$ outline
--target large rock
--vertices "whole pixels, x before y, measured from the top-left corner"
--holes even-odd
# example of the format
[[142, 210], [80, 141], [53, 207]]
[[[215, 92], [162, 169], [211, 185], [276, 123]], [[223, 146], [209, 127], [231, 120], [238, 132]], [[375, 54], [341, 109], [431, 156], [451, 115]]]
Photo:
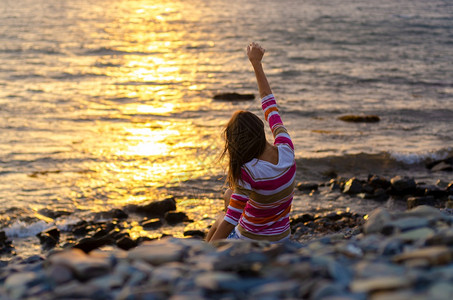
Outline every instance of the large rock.
[[357, 194], [362, 192], [362, 185], [361, 181], [355, 178], [351, 178], [351, 179], [347, 181], [343, 189], [343, 192], [347, 194]]
[[451, 262], [453, 258], [453, 254], [452, 250], [445, 246], [433, 246], [431, 247], [423, 248], [414, 250], [409, 252], [400, 254], [395, 256], [393, 260], [398, 263], [416, 260], [419, 261], [424, 261], [430, 265], [443, 265], [447, 264]]
[[380, 121], [380, 120], [379, 116], [373, 115], [343, 115], [345, 116], [340, 116], [338, 119], [345, 122], [363, 123], [375, 123]]

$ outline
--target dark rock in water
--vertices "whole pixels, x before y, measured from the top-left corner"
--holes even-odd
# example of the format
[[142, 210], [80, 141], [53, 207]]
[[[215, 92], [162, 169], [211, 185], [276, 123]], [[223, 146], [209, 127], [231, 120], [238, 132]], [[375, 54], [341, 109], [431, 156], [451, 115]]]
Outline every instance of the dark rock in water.
[[416, 188], [416, 184], [413, 178], [398, 176], [396, 176], [391, 179], [391, 186], [392, 192], [398, 195], [405, 195], [410, 194], [415, 192]]
[[88, 253], [93, 250], [106, 245], [111, 244], [115, 242], [112, 238], [108, 237], [103, 237], [99, 238], [85, 238], [79, 241], [73, 248], [81, 249], [82, 250], [86, 253]]
[[14, 252], [14, 247], [11, 240], [9, 240], [4, 231], [0, 231], [0, 254], [13, 254]]
[[145, 229], [156, 229], [160, 228], [163, 224], [161, 220], [158, 218], [153, 218], [155, 219], [144, 220], [141, 224], [141, 226]]
[[229, 101], [248, 101], [256, 99], [254, 98], [256, 97], [252, 94], [247, 94], [229, 93], [220, 93], [222, 94], [218, 94], [213, 97], [214, 100]]
[[427, 164], [426, 165], [427, 168], [432, 170], [433, 171], [453, 171], [453, 156], [445, 159], [439, 160], [438, 160], [431, 162]]
[[126, 208], [131, 211], [140, 214], [146, 215], [152, 217], [162, 217], [167, 212], [176, 210], [176, 202], [174, 198], [173, 197], [169, 197], [169, 198], [159, 201], [152, 202], [143, 206], [131, 205]]
[[39, 239], [41, 244], [44, 249], [50, 249], [54, 247], [58, 244], [60, 237], [60, 232], [58, 228], [57, 227], [53, 227], [41, 232], [36, 235]]
[[116, 242], [116, 245], [120, 248], [124, 250], [128, 250], [137, 246], [138, 245], [136, 241], [132, 240], [130, 237], [124, 236]]
[[361, 122], [368, 123], [372, 123], [379, 122], [380, 120], [380, 118], [378, 116], [374, 115], [347, 115], [337, 118], [340, 120], [346, 122], [363, 123]]
[[71, 214], [71, 212], [63, 210], [53, 210], [45, 208], [43, 209], [41, 209], [37, 212], [40, 214], [53, 219], [56, 219], [62, 216], [72, 215]]
[[172, 225], [180, 223], [187, 221], [189, 221], [189, 219], [186, 213], [182, 212], [167, 212], [164, 217], [165, 221], [169, 224]]
[[300, 223], [305, 223], [310, 221], [314, 221], [314, 216], [310, 214], [303, 214], [301, 215], [295, 216], [291, 218], [291, 225], [294, 225]]
[[447, 186], [445, 190], [446, 190], [446, 191], [449, 195], [453, 195], [453, 181], [451, 182], [447, 185]]
[[355, 178], [351, 178], [351, 179], [347, 181], [343, 189], [343, 193], [350, 194], [357, 194], [362, 192], [362, 184], [359, 180]]
[[204, 232], [200, 230], [188, 230], [183, 232], [184, 236], [188, 237], [192, 237], [203, 238], [205, 237], [205, 232]]
[[100, 219], [120, 219], [118, 220], [126, 219], [128, 218], [128, 214], [122, 210], [117, 208], [109, 211], [101, 212], [96, 213], [94, 218], [99, 220]]
[[440, 203], [432, 196], [424, 196], [420, 197], [409, 197], [407, 200], [407, 208], [409, 209], [413, 208], [417, 206], [423, 205], [434, 206], [438, 205]]
[[317, 183], [309, 182], [301, 182], [297, 185], [297, 189], [300, 191], [311, 191], [318, 190], [318, 185]]
[[417, 195], [423, 196], [424, 195], [428, 196], [432, 196], [436, 198], [440, 198], [446, 196], [447, 196], [447, 191], [443, 189], [441, 189], [437, 186], [436, 185], [432, 185], [420, 184], [421, 185], [417, 185], [416, 190]]

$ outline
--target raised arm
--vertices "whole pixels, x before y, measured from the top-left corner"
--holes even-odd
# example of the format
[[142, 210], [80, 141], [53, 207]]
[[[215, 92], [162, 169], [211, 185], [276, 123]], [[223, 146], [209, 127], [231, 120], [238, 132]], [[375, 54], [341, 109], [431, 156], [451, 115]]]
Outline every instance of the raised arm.
[[269, 84], [263, 69], [262, 63], [261, 63], [265, 50], [259, 44], [252, 42], [247, 48], [247, 55], [254, 69], [258, 85], [259, 93], [261, 99], [268, 95], [273, 93]]
[[258, 43], [251, 43], [247, 48], [247, 54], [255, 72], [256, 77], [261, 100], [262, 107], [266, 121], [268, 122], [274, 137], [274, 145], [281, 144], [288, 144], [294, 151], [294, 146], [278, 112], [277, 104], [263, 69], [262, 63], [261, 63], [265, 50]]

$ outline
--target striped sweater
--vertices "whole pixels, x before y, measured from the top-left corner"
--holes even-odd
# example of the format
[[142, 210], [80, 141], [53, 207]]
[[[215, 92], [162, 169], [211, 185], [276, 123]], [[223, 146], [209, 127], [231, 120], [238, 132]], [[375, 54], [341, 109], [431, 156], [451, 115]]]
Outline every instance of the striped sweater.
[[289, 214], [294, 193], [295, 177], [296, 168], [293, 143], [280, 117], [274, 96], [270, 94], [261, 100], [264, 116], [270, 127], [274, 137], [274, 144], [278, 149], [278, 161], [277, 165], [256, 158], [243, 165], [241, 178], [231, 197], [229, 205], [224, 220], [237, 227], [235, 229], [239, 237], [260, 240], [278, 241], [288, 238], [290, 234]]

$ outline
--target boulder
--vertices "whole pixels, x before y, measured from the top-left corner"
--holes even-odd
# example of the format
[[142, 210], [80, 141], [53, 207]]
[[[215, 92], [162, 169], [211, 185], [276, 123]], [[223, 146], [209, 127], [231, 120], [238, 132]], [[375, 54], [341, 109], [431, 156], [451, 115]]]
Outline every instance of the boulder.
[[403, 195], [410, 194], [414, 192], [416, 188], [416, 184], [413, 178], [398, 176], [396, 176], [391, 179], [391, 188], [394, 193], [398, 195]]
[[150, 229], [152, 230], [160, 228], [163, 224], [161, 220], [158, 218], [154, 218], [152, 219], [148, 219], [141, 222], [141, 226], [145, 229]]
[[165, 221], [170, 225], [173, 225], [187, 221], [189, 221], [189, 219], [186, 213], [182, 212], [166, 212], [164, 216]]
[[301, 182], [296, 186], [299, 191], [305, 191], [309, 192], [318, 190], [318, 184], [313, 182]]
[[347, 181], [343, 189], [343, 193], [350, 194], [357, 194], [362, 192], [362, 185], [361, 181], [355, 178], [351, 178], [351, 179]]
[[152, 217], [163, 217], [166, 212], [176, 210], [176, 202], [174, 198], [170, 197], [160, 201], [151, 202], [147, 204], [138, 206], [136, 205], [131, 205], [127, 207], [127, 209], [133, 212], [144, 215]]

